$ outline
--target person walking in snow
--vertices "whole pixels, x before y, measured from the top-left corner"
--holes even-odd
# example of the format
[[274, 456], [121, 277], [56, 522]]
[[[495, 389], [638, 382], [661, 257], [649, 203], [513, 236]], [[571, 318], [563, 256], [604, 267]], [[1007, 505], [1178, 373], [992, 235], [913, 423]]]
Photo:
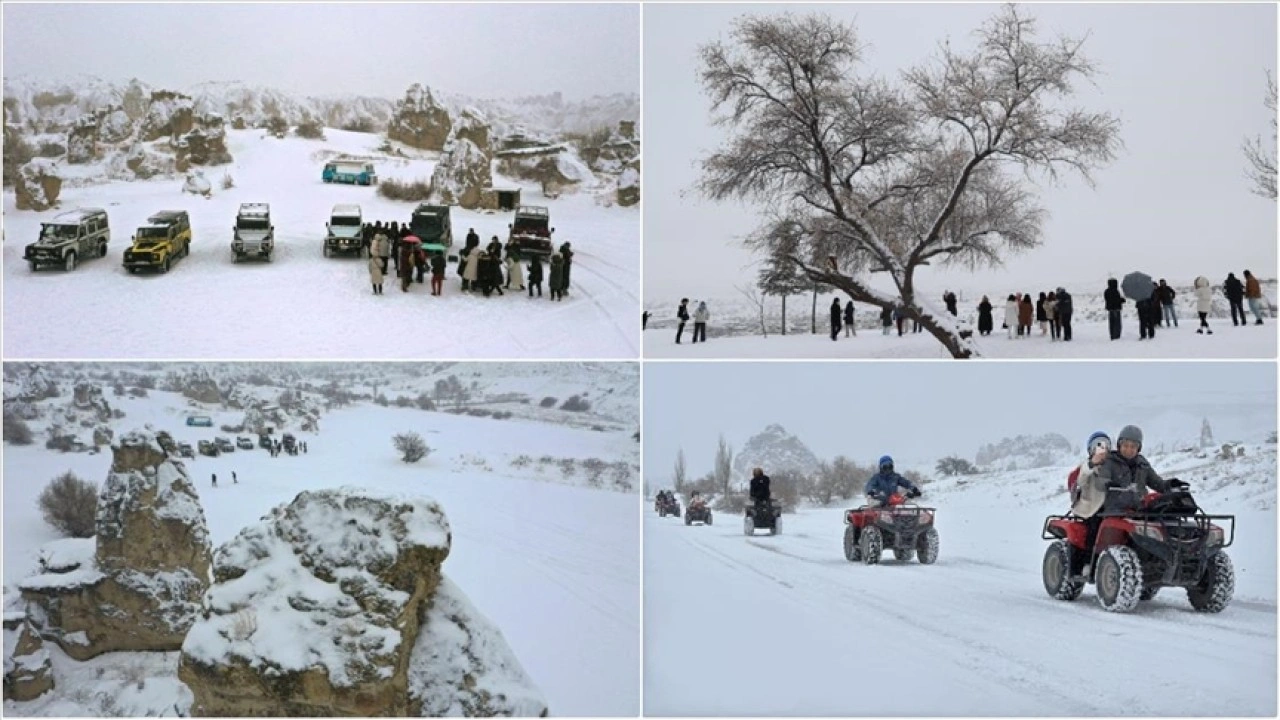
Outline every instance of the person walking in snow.
[[238, 479], [236, 471], [232, 471], [233, 480], [233, 484], [238, 484]]
[[564, 266], [563, 271], [562, 291], [567, 291], [570, 286], [570, 273], [574, 252], [572, 251], [570, 242], [566, 241], [562, 245], [558, 251], [563, 258], [563, 262]]
[[891, 306], [887, 306], [881, 309], [880, 317], [882, 328], [882, 334], [885, 336], [890, 336], [893, 324], [893, 311]]
[[[1245, 298], [1247, 299], [1249, 307], [1256, 319], [1255, 325], [1260, 325], [1264, 324], [1260, 307], [1262, 298], [1262, 293], [1259, 281], [1248, 269], [1243, 272], [1245, 279]], [[1243, 309], [1241, 315], [1243, 319]]]
[[1019, 334], [1030, 338], [1032, 324], [1034, 316], [1034, 306], [1029, 293], [1022, 296], [1022, 300], [1018, 310], [1019, 330]]
[[986, 295], [984, 295], [977, 308], [978, 312], [978, 329], [980, 336], [989, 336], [993, 329], [993, 317], [992, 313], [993, 307]]
[[854, 321], [855, 313], [854, 306], [852, 300], [848, 300], [844, 308], [844, 325], [846, 337], [856, 337], [856, 329]]
[[1178, 327], [1178, 321], [1175, 303], [1176, 293], [1172, 287], [1166, 284], [1166, 280], [1162, 278], [1159, 282], [1157, 289], [1157, 298], [1159, 303], [1164, 326]]
[[551, 259], [551, 263], [549, 273], [549, 285], [552, 300], [562, 301], [564, 293], [564, 261], [560, 254], [554, 254]]
[[832, 341], [837, 341], [842, 325], [843, 310], [838, 297], [834, 298], [830, 310], [830, 325], [831, 331], [830, 335]]
[[698, 307], [695, 311], [693, 316], [694, 322], [693, 343], [697, 343], [700, 339], [704, 344], [706, 341], [706, 326], [709, 319], [709, 313], [705, 301], [700, 301]]
[[478, 245], [465, 256], [465, 265], [463, 271], [463, 286], [464, 290], [469, 290], [473, 292], [479, 289], [478, 282], [480, 270], [480, 258], [482, 252]]
[[687, 322], [690, 318], [690, 314], [687, 306], [688, 302], [688, 298], [682, 298], [677, 310], [677, 315], [678, 323], [675, 344], [681, 344], [681, 339]]
[[1007, 299], [1005, 308], [1004, 321], [1005, 328], [1007, 329], [1009, 339], [1013, 339], [1015, 330], [1018, 326], [1019, 305], [1015, 294], [1010, 294]]
[[1059, 287], [1056, 292], [1057, 298], [1057, 314], [1059, 323], [1061, 327], [1061, 337], [1064, 342], [1072, 340], [1072, 334], [1071, 319], [1073, 312], [1073, 300], [1071, 296], [1063, 287]]
[[534, 254], [531, 259], [529, 268], [528, 279], [528, 293], [531, 299], [534, 295], [534, 291], [536, 288], [539, 299], [542, 295], [543, 267], [540, 255]]
[[374, 256], [369, 257], [368, 267], [373, 294], [378, 295], [382, 295], [382, 290], [384, 266], [383, 267], [384, 259]]
[[958, 316], [958, 300], [956, 294], [950, 291], [945, 291], [943, 297], [946, 308], [953, 316]]
[[1107, 287], [1104, 293], [1104, 300], [1105, 308], [1108, 313], [1108, 320], [1110, 337], [1112, 341], [1119, 339], [1122, 333], [1121, 310], [1126, 301], [1120, 293], [1117, 279], [1112, 278], [1107, 280]]
[[1233, 273], [1229, 273], [1223, 287], [1230, 306], [1233, 326], [1244, 325], [1248, 324], [1243, 304], [1245, 289], [1244, 285]]
[[1197, 330], [1197, 334], [1213, 334], [1206, 318], [1212, 309], [1212, 290], [1210, 282], [1207, 277], [1199, 276], [1194, 282], [1194, 294], [1196, 298], [1196, 310], [1200, 320], [1200, 324]]
[[217, 480], [216, 473], [212, 474], [212, 487], [217, 487]]

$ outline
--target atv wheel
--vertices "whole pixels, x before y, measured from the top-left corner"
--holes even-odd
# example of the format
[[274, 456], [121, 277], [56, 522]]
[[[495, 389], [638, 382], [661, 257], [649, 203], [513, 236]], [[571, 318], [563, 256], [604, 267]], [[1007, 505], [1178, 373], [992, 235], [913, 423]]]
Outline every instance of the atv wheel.
[[894, 548], [893, 553], [896, 560], [901, 563], [907, 563], [914, 559], [916, 550], [913, 548]]
[[1204, 576], [1199, 584], [1187, 589], [1189, 601], [1197, 611], [1214, 613], [1221, 612], [1230, 602], [1234, 593], [1235, 578], [1232, 561], [1225, 552], [1219, 551], [1210, 558]]
[[776, 535], [781, 534], [782, 530], [782, 521], [781, 517], [774, 518], [773, 524], [770, 528], [770, 535]]
[[1095, 575], [1098, 599], [1104, 610], [1111, 612], [1130, 612], [1136, 607], [1143, 589], [1143, 575], [1140, 561], [1135, 551], [1125, 546], [1111, 546], [1100, 555]]
[[755, 526], [754, 522], [752, 517], [748, 515], [744, 519], [744, 534], [750, 536], [754, 534]]
[[851, 562], [857, 562], [861, 561], [861, 550], [857, 539], [856, 528], [852, 525], [848, 525], [846, 529], [843, 542], [844, 554], [847, 560]]
[[863, 562], [868, 565], [878, 564], [883, 550], [883, 537], [880, 530], [873, 526], [862, 529], [860, 541], [860, 548]]
[[931, 564], [935, 563], [939, 553], [939, 535], [934, 527], [929, 527], [925, 532], [917, 537], [916, 542], [916, 546], [917, 558], [921, 564]]
[[1052, 597], [1059, 600], [1072, 601], [1078, 599], [1085, 585], [1084, 581], [1072, 579], [1071, 574], [1073, 547], [1064, 540], [1059, 539], [1050, 544], [1045, 554], [1042, 566], [1042, 578], [1046, 592]]
[[75, 252], [70, 252], [64, 259], [64, 266], [66, 271], [70, 272], [75, 270], [77, 265], [77, 256]]
[[1155, 598], [1162, 586], [1147, 586], [1145, 584], [1139, 598], [1140, 601], [1149, 601]]

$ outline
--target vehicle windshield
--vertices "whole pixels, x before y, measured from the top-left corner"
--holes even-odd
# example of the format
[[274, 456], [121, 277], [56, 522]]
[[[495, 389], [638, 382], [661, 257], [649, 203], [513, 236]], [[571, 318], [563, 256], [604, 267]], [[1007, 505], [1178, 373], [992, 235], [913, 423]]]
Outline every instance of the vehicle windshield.
[[63, 240], [76, 239], [78, 231], [78, 226], [72, 225], [44, 225], [40, 237], [41, 242], [53, 242]]
[[241, 217], [237, 219], [237, 228], [244, 230], [265, 230], [269, 229], [269, 222], [265, 217], [257, 216]]
[[440, 216], [435, 214], [415, 214], [413, 217], [412, 226], [415, 230], [420, 228], [425, 231], [437, 231], [441, 229], [442, 224], [442, 220]]
[[356, 216], [334, 215], [331, 219], [331, 225], [340, 226], [361, 226], [361, 218]]
[[547, 234], [548, 222], [546, 218], [517, 217], [514, 222], [513, 226], [514, 230], [542, 234]]
[[137, 238], [142, 239], [164, 239], [169, 237], [169, 227], [145, 226], [138, 229]]

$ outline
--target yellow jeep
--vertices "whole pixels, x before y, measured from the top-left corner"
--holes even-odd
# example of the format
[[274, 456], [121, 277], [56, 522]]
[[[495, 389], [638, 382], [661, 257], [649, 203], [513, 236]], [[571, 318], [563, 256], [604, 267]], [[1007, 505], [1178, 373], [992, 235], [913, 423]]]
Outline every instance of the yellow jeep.
[[187, 211], [161, 211], [148, 218], [146, 224], [139, 228], [132, 239], [132, 246], [124, 252], [124, 265], [131, 274], [140, 269], [155, 269], [167, 273], [174, 260], [188, 256], [191, 237], [191, 228]]

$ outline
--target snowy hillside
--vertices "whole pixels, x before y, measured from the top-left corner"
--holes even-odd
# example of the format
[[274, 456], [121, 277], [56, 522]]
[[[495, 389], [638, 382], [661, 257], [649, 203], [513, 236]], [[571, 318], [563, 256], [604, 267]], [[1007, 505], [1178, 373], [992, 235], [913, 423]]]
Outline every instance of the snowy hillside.
[[[1076, 603], [1050, 599], [1041, 585], [1041, 562], [1047, 543], [1039, 538], [1044, 518], [1066, 510], [1065, 467], [984, 474], [929, 482], [921, 502], [936, 509], [941, 551], [936, 564], [898, 563], [888, 554], [879, 567], [850, 563], [842, 556], [843, 508], [809, 509], [785, 516], [783, 535], [745, 538], [738, 516], [719, 514], [712, 526], [691, 526], [645, 512], [645, 709], [651, 715], [832, 715], [848, 713], [852, 702], [867, 715], [1174, 715], [1273, 715], [1276, 711], [1276, 445], [1245, 445], [1243, 457], [1224, 462], [1192, 452], [1154, 456], [1151, 461], [1162, 474], [1190, 481], [1198, 502], [1211, 513], [1236, 515], [1234, 600], [1219, 616], [1195, 613], [1181, 590], [1168, 588], [1127, 616], [1099, 609], [1092, 585]], [[1104, 666], [1077, 658], [1083, 647], [1089, 657], [1141, 661], [1133, 648], [1141, 646], [1141, 657], [1171, 657], [1178, 671], [1117, 676]], [[903, 668], [928, 682], [904, 681]]]
[[[308, 445], [306, 454], [273, 456], [262, 449], [244, 450], [182, 461], [196, 486], [215, 548], [277, 505], [291, 500], [301, 491], [352, 485], [379, 492], [426, 495], [438, 501], [448, 517], [454, 540], [444, 571], [501, 631], [534, 683], [543, 690], [552, 713], [568, 715], [634, 715], [639, 711], [636, 681], [639, 659], [638, 558], [635, 493], [621, 490], [638, 476], [635, 402], [603, 397], [639, 384], [635, 366], [575, 366], [493, 365], [474, 375], [466, 365], [359, 365], [338, 363], [310, 366], [214, 364], [205, 375], [166, 365], [46, 366], [44, 375], [58, 386], [59, 396], [26, 402], [37, 416], [26, 421], [37, 441], [28, 447], [6, 444], [4, 456], [4, 575], [6, 610], [15, 602], [14, 584], [34, 571], [41, 545], [57, 538], [36, 510], [36, 498], [48, 480], [67, 469], [96, 484], [106, 478], [110, 452], [57, 452], [44, 448], [45, 428], [76, 400], [68, 386], [98, 382], [115, 416], [103, 423], [117, 435], [148, 424], [182, 443], [233, 435], [218, 426], [242, 422], [247, 412], [228, 403], [251, 403], [254, 396], [279, 400], [287, 389], [298, 405], [320, 407], [318, 429], [304, 432], [286, 423]], [[58, 687], [30, 704], [5, 703], [7, 715], [96, 715], [116, 709], [124, 715], [172, 714], [190, 703], [190, 694], [176, 680], [177, 654], [118, 654], [80, 663], [51, 648]], [[395, 398], [418, 394], [453, 375], [482, 399], [467, 401], [465, 414], [395, 406]], [[432, 452], [416, 465], [399, 461], [390, 437], [407, 430], [421, 434]], [[41, 380], [26, 378], [26, 365], [6, 365], [6, 410], [23, 392], [41, 394]], [[577, 393], [599, 403], [585, 413], [538, 407], [541, 395]], [[212, 403], [192, 399], [210, 378], [227, 401]], [[184, 380], [183, 393], [153, 388], [140, 398], [135, 390], [153, 382], [163, 388], [166, 378]], [[184, 419], [193, 413], [210, 415], [213, 428], [188, 427]], [[345, 395], [371, 393], [373, 384], [391, 407]], [[148, 678], [143, 691], [133, 687], [138, 675]], [[515, 410], [526, 405], [515, 394], [531, 399], [523, 416]], [[115, 380], [125, 387], [118, 398], [111, 386]], [[513, 416], [494, 419], [505, 408]]]
[[[781, 336], [781, 300], [765, 298], [765, 320], [769, 335], [761, 338], [759, 309], [743, 297], [691, 298], [693, 306], [705, 299], [712, 316], [707, 328], [708, 344], [692, 345], [688, 339], [693, 325], [687, 326], [683, 345], [674, 345], [676, 298], [645, 297], [645, 309], [652, 314], [643, 339], [646, 357], [749, 358], [794, 358], [894, 357], [950, 358], [943, 347], [928, 333], [912, 334], [909, 321], [905, 336], [898, 337], [895, 327], [888, 337], [882, 335], [879, 308], [855, 302], [857, 337], [830, 341], [829, 305], [836, 294], [829, 291], [818, 295], [815, 335], [810, 333], [813, 319], [812, 296], [792, 296], [787, 303], [787, 336]], [[1232, 328], [1228, 304], [1217, 287], [1209, 320], [1213, 336], [1195, 335], [1198, 321], [1190, 288], [1174, 284], [1180, 327], [1176, 329], [1157, 328], [1156, 342], [1139, 342], [1136, 315], [1131, 302], [1124, 307], [1122, 339], [1110, 342], [1102, 293], [1074, 292], [1073, 340], [1069, 343], [1053, 342], [1034, 325], [1032, 337], [1010, 340], [1002, 329], [1003, 306], [992, 293], [995, 327], [991, 336], [973, 338], [983, 358], [1263, 358], [1276, 356], [1276, 280], [1261, 283], [1269, 310], [1264, 327]], [[970, 293], [958, 301], [959, 317], [977, 328], [977, 305], [983, 295]]]
[[[635, 314], [639, 304], [639, 209], [607, 206], [591, 190], [545, 198], [538, 183], [494, 176], [494, 186], [522, 188], [522, 203], [548, 206], [557, 243], [570, 242], [575, 252], [567, 297], [552, 303], [545, 281], [541, 299], [514, 292], [492, 297], [461, 293], [455, 264], [448, 265], [442, 297], [431, 297], [426, 282], [401, 292], [392, 276], [384, 280], [385, 296], [372, 295], [367, 259], [323, 257], [322, 244], [331, 207], [340, 203], [359, 203], [366, 221], [407, 222], [415, 203], [385, 200], [374, 188], [324, 184], [319, 176], [325, 160], [344, 153], [374, 157], [381, 178], [411, 181], [429, 178], [441, 154], [425, 151], [386, 152], [378, 135], [328, 130], [327, 140], [275, 139], [258, 130], [227, 130], [227, 145], [235, 163], [207, 171], [213, 194], [209, 200], [181, 192], [182, 180], [122, 181], [86, 186], [106, 170], [98, 165], [68, 166], [60, 208], [101, 207], [107, 210], [113, 233], [107, 257], [84, 262], [73, 273], [46, 269], [33, 274], [23, 260], [23, 247], [37, 237], [40, 225], [58, 212], [18, 212], [13, 193], [4, 194], [4, 341], [9, 355], [28, 358], [95, 357], [407, 358], [552, 357], [634, 358], [638, 351]], [[190, 256], [177, 262], [169, 274], [129, 275], [122, 266], [122, 254], [136, 228], [157, 210], [186, 209], [193, 225]], [[241, 202], [270, 202], [277, 249], [272, 263], [233, 263], [230, 248], [236, 210]], [[507, 237], [511, 214], [454, 208], [451, 215], [456, 249], [471, 227], [484, 239]], [[167, 309], [172, 322], [158, 323], [142, 306]], [[46, 318], [75, 316], [78, 323], [48, 323]], [[235, 186], [224, 190], [224, 176]]]

